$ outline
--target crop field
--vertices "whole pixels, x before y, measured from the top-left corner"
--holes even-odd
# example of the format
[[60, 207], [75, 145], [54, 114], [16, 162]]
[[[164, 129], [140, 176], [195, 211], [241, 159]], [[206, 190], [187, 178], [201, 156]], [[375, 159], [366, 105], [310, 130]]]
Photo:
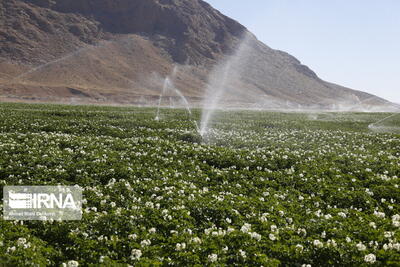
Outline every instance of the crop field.
[[[380, 123], [373, 129], [368, 126], [391, 115], [386, 113], [284, 113], [260, 111], [221, 111], [204, 141], [197, 133], [192, 120], [184, 109], [162, 109], [159, 121], [154, 120], [156, 109], [150, 108], [47, 105], [23, 104], [0, 104], [0, 185], [79, 185], [84, 191], [83, 217], [81, 221], [7, 221], [0, 218], [0, 266], [196, 266], [400, 266], [400, 131], [400, 114]], [[193, 110], [194, 119], [199, 120], [200, 110]]]

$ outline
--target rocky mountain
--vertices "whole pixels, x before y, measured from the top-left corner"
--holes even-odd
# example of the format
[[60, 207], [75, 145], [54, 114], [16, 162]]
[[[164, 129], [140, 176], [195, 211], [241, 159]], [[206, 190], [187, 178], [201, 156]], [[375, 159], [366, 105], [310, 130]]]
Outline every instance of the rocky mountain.
[[[284, 52], [271, 49], [256, 39], [244, 26], [220, 13], [203, 0], [0, 0], [0, 95], [2, 100], [23, 101], [57, 101], [95, 103], [151, 104], [157, 101], [165, 77], [178, 65], [178, 70], [172, 79], [176, 87], [193, 103], [200, 103], [205, 92], [220, 69], [229, 67], [230, 78], [226, 85], [232, 90], [227, 90], [226, 102], [251, 105], [259, 107], [302, 106], [325, 108], [336, 106], [368, 106], [387, 105], [387, 101], [374, 96], [323, 81], [315, 73], [292, 56]], [[168, 94], [172, 102], [180, 100], [172, 90]], [[245, 39], [245, 50], [238, 53]]]

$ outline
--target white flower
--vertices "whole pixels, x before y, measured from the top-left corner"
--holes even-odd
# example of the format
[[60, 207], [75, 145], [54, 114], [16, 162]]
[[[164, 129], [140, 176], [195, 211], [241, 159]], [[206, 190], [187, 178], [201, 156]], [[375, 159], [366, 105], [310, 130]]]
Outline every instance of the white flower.
[[328, 246], [331, 246], [336, 247], [337, 245], [336, 241], [333, 239], [331, 240], [330, 238], [327, 243]]
[[14, 246], [12, 247], [8, 247], [7, 249], [7, 253], [11, 253], [15, 251], [16, 249], [16, 247]]
[[349, 243], [352, 241], [350, 237], [346, 237], [346, 242]]
[[304, 264], [300, 267], [312, 267], [311, 264]]
[[347, 217], [345, 213], [343, 212], [339, 212], [338, 215], [339, 216], [343, 218], [346, 218]]
[[262, 237], [261, 236], [261, 235], [255, 232], [251, 232], [249, 233], [251, 237], [252, 238], [253, 238], [257, 240], [258, 241], [260, 241]]
[[318, 217], [322, 216], [321, 215], [321, 212], [323, 211], [319, 210], [317, 211], [315, 211], [314, 214]]
[[371, 264], [376, 262], [376, 256], [373, 254], [369, 254], [364, 257], [364, 261], [368, 263], [372, 263]]
[[323, 243], [319, 240], [314, 240], [313, 243], [314, 246], [318, 248], [322, 248], [323, 247]]
[[384, 235], [385, 238], [390, 238], [395, 234], [392, 232], [385, 232]]
[[244, 258], [246, 258], [246, 252], [242, 250], [239, 250], [239, 254]]
[[218, 255], [216, 254], [212, 254], [208, 255], [208, 260], [211, 262], [216, 262], [218, 259]]
[[374, 215], [379, 218], [385, 218], [386, 215], [384, 214], [386, 213], [375, 211], [374, 210]]
[[227, 218], [225, 219], [228, 224], [231, 224], [232, 222], [233, 221], [229, 218]]
[[250, 231], [251, 227], [251, 225], [246, 223], [241, 227], [241, 231], [244, 233], [248, 233]]
[[192, 238], [190, 241], [192, 242], [190, 243], [195, 243], [200, 244], [201, 243], [201, 239], [197, 237]]
[[30, 247], [31, 245], [29, 242], [28, 244], [26, 238], [22, 238], [22, 237], [17, 240], [17, 245], [18, 247], [22, 247], [26, 249]]
[[137, 239], [137, 235], [135, 234], [130, 234], [128, 237], [128, 238], [133, 240]]
[[273, 241], [277, 240], [276, 239], [276, 236], [275, 235], [271, 233], [270, 235], [269, 233], [269, 239]]
[[141, 250], [137, 249], [133, 249], [131, 252], [131, 258], [135, 260], [141, 259], [139, 258], [143, 255], [142, 254]]
[[187, 249], [186, 248], [186, 243], [177, 243], [176, 246], [176, 250], [179, 251]]
[[296, 245], [296, 250], [300, 251], [301, 252], [302, 252], [304, 248], [303, 245], [299, 244]]
[[151, 245], [151, 241], [149, 240], [142, 240], [144, 241], [140, 241], [142, 242], [140, 243], [142, 247], [148, 246]]
[[360, 242], [360, 243], [357, 244], [356, 247], [359, 251], [365, 251], [366, 250], [366, 246]]
[[156, 233], [156, 228], [150, 228], [149, 231], [149, 233], [153, 234]]
[[145, 203], [145, 207], [150, 208], [154, 208], [154, 203], [149, 201]]
[[394, 227], [400, 227], [400, 215], [398, 214], [394, 215], [392, 217], [392, 223]]
[[304, 238], [307, 234], [306, 230], [303, 228], [298, 228], [297, 231], [298, 234], [304, 236]]
[[25, 239], [27, 238], [22, 238], [22, 237], [18, 239], [17, 242], [17, 243], [19, 246], [25, 244], [27, 240]]
[[266, 213], [264, 213], [260, 218], [261, 222], [266, 222], [269, 220], [267, 218], [268, 214]]
[[78, 267], [79, 265], [80, 264], [76, 261], [73, 260], [69, 261], [68, 260], [67, 266], [70, 267]]
[[369, 225], [371, 227], [375, 229], [376, 229], [376, 225], [375, 222], [370, 222]]

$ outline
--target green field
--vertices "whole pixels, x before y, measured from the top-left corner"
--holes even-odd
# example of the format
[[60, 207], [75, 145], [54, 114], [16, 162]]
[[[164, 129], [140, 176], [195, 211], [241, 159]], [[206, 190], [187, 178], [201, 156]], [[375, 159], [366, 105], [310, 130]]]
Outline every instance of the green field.
[[[9, 104], [0, 104], [0, 185], [78, 185], [82, 187], [85, 200], [83, 219], [75, 222], [0, 221], [0, 266], [75, 266], [75, 260], [81, 266], [152, 266], [157, 265], [196, 266], [300, 266], [309, 264], [313, 266], [400, 266], [400, 132], [400, 115], [378, 124], [380, 131], [373, 131], [367, 126], [390, 115], [383, 113], [288, 113], [245, 111], [227, 111], [219, 113], [206, 143], [197, 135], [192, 121], [184, 110], [162, 109], [160, 121], [154, 121], [155, 109], [150, 108]], [[194, 117], [199, 121], [200, 111], [194, 110]]]

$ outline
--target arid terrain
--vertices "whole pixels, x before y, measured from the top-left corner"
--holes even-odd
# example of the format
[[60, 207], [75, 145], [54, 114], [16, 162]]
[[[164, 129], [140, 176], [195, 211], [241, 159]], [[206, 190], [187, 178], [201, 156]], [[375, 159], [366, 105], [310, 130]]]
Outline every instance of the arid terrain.
[[[269, 48], [250, 34], [244, 26], [220, 13], [202, 0], [80, 0], [11, 0], [0, 2], [0, 100], [78, 103], [151, 104], [157, 103], [164, 77], [170, 73], [175, 65], [180, 67], [174, 81], [175, 86], [193, 103], [200, 103], [209, 81], [209, 75], [215, 66], [226, 60], [237, 50], [244, 36], [250, 36], [248, 50], [236, 67], [246, 70], [236, 77], [230, 77], [232, 92], [227, 101], [272, 108], [281, 106], [326, 108], [360, 105], [371, 107], [387, 105], [387, 101], [363, 92], [353, 90], [323, 81], [314, 72], [287, 53]], [[169, 92], [171, 102], [178, 99], [174, 92]]]

